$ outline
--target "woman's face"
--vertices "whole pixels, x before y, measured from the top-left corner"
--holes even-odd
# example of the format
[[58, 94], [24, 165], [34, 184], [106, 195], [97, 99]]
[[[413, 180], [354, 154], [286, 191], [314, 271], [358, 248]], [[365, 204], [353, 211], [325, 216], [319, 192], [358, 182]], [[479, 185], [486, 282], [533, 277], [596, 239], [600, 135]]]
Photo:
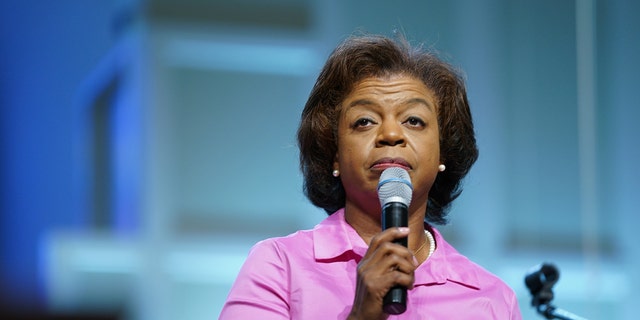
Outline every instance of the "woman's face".
[[346, 192], [346, 205], [354, 205], [365, 211], [376, 212], [380, 211], [376, 188], [383, 169], [395, 166], [403, 168], [409, 173], [414, 190], [412, 202], [415, 206], [426, 205], [428, 194], [438, 172], [438, 167], [440, 163], [439, 132], [437, 120], [437, 102], [432, 92], [420, 81], [412, 77], [398, 75], [387, 78], [367, 78], [357, 83], [342, 103], [338, 126], [338, 150], [333, 168], [340, 170], [340, 177]]

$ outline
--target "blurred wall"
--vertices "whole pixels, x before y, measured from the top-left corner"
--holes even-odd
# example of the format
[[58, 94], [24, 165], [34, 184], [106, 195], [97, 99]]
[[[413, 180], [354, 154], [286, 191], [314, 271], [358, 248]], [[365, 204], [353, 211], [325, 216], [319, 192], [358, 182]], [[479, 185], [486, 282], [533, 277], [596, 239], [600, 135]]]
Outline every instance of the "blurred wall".
[[73, 124], [76, 118], [73, 101], [79, 86], [113, 44], [117, 26], [113, 23], [118, 9], [113, 1], [58, 1], [51, 3], [44, 1], [1, 1], [0, 6], [0, 150], [1, 204], [0, 233], [0, 278], [2, 301], [8, 304], [33, 308], [44, 306], [43, 280], [38, 271], [41, 266], [39, 252], [43, 234], [59, 228], [87, 228], [88, 216], [77, 210], [72, 192], [73, 167], [72, 158]]
[[633, 95], [638, 84], [639, 24], [631, 15], [640, 9], [633, 1], [397, 1], [248, 1], [58, 1], [54, 4], [31, 0], [0, 3], [1, 198], [0, 287], [3, 305], [18, 309], [40, 309], [56, 312], [121, 313], [128, 319], [202, 319], [215, 317], [250, 246], [258, 240], [313, 226], [326, 215], [303, 198], [294, 136], [301, 109], [323, 61], [338, 42], [356, 30], [390, 34], [397, 28], [411, 39], [434, 48], [465, 71], [481, 154], [451, 215], [451, 223], [441, 230], [461, 251], [507, 281], [516, 290], [526, 320], [539, 318], [529, 306], [530, 297], [521, 280], [529, 267], [544, 260], [556, 263], [562, 272], [556, 295], [556, 304], [588, 318], [632, 319], [640, 255], [635, 247], [639, 183], [638, 112]]

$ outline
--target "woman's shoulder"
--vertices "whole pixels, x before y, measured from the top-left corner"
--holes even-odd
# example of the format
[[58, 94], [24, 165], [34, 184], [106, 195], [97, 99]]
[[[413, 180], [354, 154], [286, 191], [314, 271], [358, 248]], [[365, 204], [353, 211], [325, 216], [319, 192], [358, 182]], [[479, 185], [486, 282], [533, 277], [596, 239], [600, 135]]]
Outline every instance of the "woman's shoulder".
[[502, 291], [508, 294], [513, 294], [513, 290], [500, 277], [456, 250], [456, 249], [440, 237], [440, 242], [439, 244], [443, 250], [444, 258], [449, 267], [449, 272], [457, 278], [467, 280], [467, 283], [472, 285], [483, 291], [488, 290], [490, 291], [495, 290]]
[[283, 258], [300, 253], [308, 250], [313, 243], [312, 230], [299, 230], [287, 235], [271, 237], [257, 242], [251, 249], [249, 255], [275, 255]]
[[313, 252], [314, 240], [314, 234], [319, 233], [326, 233], [334, 230], [339, 223], [333, 220], [339, 220], [339, 215], [335, 215], [335, 214], [326, 218], [312, 228], [306, 229], [300, 229], [287, 235], [270, 237], [258, 242], [252, 247], [251, 251], [275, 251], [280, 252], [283, 254], [296, 254]]

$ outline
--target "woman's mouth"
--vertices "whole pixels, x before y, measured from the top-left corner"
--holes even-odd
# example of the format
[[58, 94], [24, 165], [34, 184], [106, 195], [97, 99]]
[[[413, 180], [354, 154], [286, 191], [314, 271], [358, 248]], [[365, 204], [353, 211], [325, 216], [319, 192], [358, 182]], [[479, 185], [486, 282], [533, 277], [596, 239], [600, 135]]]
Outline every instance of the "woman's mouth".
[[387, 158], [382, 158], [374, 162], [374, 163], [371, 167], [371, 169], [378, 170], [382, 170], [386, 169], [390, 167], [399, 167], [408, 170], [412, 169], [411, 165], [405, 160], [402, 158], [395, 158], [385, 157]]

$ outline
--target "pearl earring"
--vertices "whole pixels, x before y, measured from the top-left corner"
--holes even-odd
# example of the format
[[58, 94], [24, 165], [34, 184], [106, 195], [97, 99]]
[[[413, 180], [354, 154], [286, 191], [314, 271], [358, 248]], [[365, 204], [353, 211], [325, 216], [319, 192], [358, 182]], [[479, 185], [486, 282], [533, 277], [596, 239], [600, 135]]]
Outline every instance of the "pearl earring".
[[340, 173], [338, 169], [334, 169], [332, 173], [333, 176], [337, 178], [340, 174]]
[[440, 164], [438, 167], [438, 170], [441, 172], [445, 171], [446, 167], [444, 164]]

